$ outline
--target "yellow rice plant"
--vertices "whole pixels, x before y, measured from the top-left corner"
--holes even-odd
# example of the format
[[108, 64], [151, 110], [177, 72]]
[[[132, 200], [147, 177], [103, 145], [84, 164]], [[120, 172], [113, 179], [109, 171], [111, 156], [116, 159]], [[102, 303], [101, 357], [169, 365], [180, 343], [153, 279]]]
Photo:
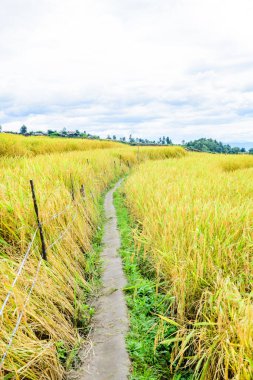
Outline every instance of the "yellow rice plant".
[[[67, 357], [80, 341], [79, 327], [88, 325], [91, 314], [86, 302], [93, 289], [94, 274], [98, 269], [94, 261], [91, 243], [100, 216], [98, 203], [99, 197], [112, 181], [126, 172], [127, 166], [114, 157], [111, 149], [100, 149], [84, 152], [75, 152], [41, 155], [31, 158], [1, 158], [0, 163], [1, 174], [0, 187], [0, 308], [2, 307], [7, 294], [12, 292], [0, 318], [0, 360], [1, 364], [0, 379], [63, 379], [65, 372], [61, 360], [61, 355]], [[24, 268], [15, 285], [12, 285], [36, 228], [36, 222], [29, 182], [33, 178], [46, 243], [48, 262], [40, 261], [41, 247], [38, 232]], [[13, 336], [20, 314], [21, 318], [19, 327]], [[74, 200], [72, 200], [72, 187], [74, 191]], [[12, 345], [7, 346], [12, 339]]]
[[[155, 153], [155, 148], [132, 148], [113, 143], [79, 140], [55, 139], [0, 135], [0, 155], [5, 156], [0, 159], [0, 277], [1, 285], [0, 300], [0, 377], [6, 379], [27, 379], [31, 380], [44, 379], [62, 379], [66, 375], [62, 360], [69, 362], [73, 351], [80, 341], [79, 327], [88, 325], [91, 315], [87, 301], [94, 289], [93, 282], [95, 272], [99, 269], [91, 247], [91, 242], [100, 218], [98, 200], [110, 183], [127, 172], [129, 166], [139, 161], [137, 154], [148, 159], [151, 155], [164, 156], [164, 149], [158, 148], [159, 153]], [[29, 182], [31, 178], [34, 182], [39, 210], [45, 238], [48, 262], [41, 261], [41, 245], [38, 233], [34, 236], [37, 227]], [[34, 241], [20, 276], [16, 276], [33, 237]], [[182, 148], [167, 147], [166, 155], [174, 156], [177, 150], [183, 155]], [[4, 303], [8, 294], [10, 295], [5, 306]], [[83, 152], [74, 150], [88, 150]], [[18, 321], [20, 322], [15, 332]]]
[[187, 155], [187, 153], [185, 149], [181, 147], [177, 146], [163, 146], [149, 147], [151, 146], [144, 147], [146, 146], [136, 147], [134, 146], [127, 149], [118, 150], [118, 148], [113, 155], [118, 158], [123, 162], [127, 164], [134, 165], [132, 164], [140, 163], [147, 160], [153, 160], [171, 158], [178, 158]]
[[30, 157], [41, 154], [51, 153], [75, 151], [86, 151], [92, 149], [100, 149], [117, 148], [124, 147], [124, 145], [113, 141], [93, 140], [77, 138], [74, 139], [57, 137], [37, 136], [26, 136], [10, 134], [0, 133], [0, 156], [11, 156], [9, 157], [25, 156]]
[[[125, 184], [126, 201], [132, 215], [139, 227], [136, 231], [136, 244], [143, 247], [145, 256], [149, 258], [155, 269], [159, 280], [167, 282], [167, 291], [171, 296], [171, 308], [167, 315], [162, 316], [161, 323], [172, 323], [178, 330], [170, 337], [163, 337], [160, 330], [159, 335], [159, 342], [171, 350], [171, 372], [174, 373], [181, 369], [195, 368], [195, 378], [205, 380], [216, 380], [227, 379], [249, 380], [253, 378], [253, 302], [252, 298], [253, 270], [253, 176], [252, 159], [248, 157], [234, 157], [193, 153], [181, 160], [169, 160], [143, 163], [135, 169]], [[227, 170], [233, 166], [244, 170]]]
[[241, 169], [245, 169], [253, 167], [253, 155], [243, 155], [239, 156], [236, 155], [232, 156], [227, 156], [223, 158], [222, 166], [225, 171], [230, 172], [228, 171], [233, 171]]
[[135, 151], [138, 159], [140, 159], [140, 161], [151, 160], [163, 159], [170, 158], [179, 158], [184, 156], [188, 154], [187, 153], [185, 149], [181, 147], [177, 146], [160, 146], [158, 147], [148, 147], [134, 148]]

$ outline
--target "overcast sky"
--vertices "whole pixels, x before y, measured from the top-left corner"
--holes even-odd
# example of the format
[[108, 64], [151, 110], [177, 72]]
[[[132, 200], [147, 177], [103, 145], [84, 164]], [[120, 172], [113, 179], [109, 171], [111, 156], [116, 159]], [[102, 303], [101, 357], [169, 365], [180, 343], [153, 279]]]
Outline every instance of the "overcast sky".
[[225, 141], [253, 141], [253, 0], [247, 0], [0, 0], [0, 122], [5, 130], [18, 130], [23, 123], [31, 130], [61, 129], [65, 127], [70, 130], [86, 131], [104, 136], [108, 134], [141, 136], [146, 137], [170, 136], [175, 142], [201, 137], [210, 137]]

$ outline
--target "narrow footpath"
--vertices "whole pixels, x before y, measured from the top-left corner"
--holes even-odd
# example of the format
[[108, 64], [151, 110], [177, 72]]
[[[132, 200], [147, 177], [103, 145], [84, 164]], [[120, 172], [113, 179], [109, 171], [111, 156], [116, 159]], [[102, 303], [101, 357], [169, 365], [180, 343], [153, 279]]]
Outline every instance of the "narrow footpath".
[[120, 247], [120, 235], [117, 226], [117, 221], [116, 212], [113, 203], [113, 193], [120, 185], [119, 181], [113, 189], [108, 192], [105, 198], [104, 205], [106, 220], [103, 242], [104, 249], [102, 253], [103, 267], [102, 281], [103, 285], [102, 293], [98, 301], [95, 315], [93, 321], [93, 332], [91, 336], [91, 346], [87, 355], [87, 350], [83, 352], [82, 365], [78, 378], [80, 380], [126, 380], [128, 377], [130, 363], [127, 351], [125, 345], [125, 338], [128, 328], [128, 321], [127, 308], [124, 297], [123, 289], [126, 284], [126, 280], [123, 272], [121, 259], [117, 252]]

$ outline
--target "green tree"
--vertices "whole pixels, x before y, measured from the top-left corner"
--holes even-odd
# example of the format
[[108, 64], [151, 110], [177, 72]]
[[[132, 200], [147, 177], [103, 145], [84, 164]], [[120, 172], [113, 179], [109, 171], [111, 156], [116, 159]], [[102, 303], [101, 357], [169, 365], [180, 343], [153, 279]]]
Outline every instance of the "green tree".
[[233, 155], [234, 154], [238, 154], [240, 152], [240, 148], [236, 147], [233, 147], [232, 150]]
[[233, 148], [229, 145], [228, 144], [224, 145], [222, 142], [218, 142], [217, 140], [202, 138], [200, 138], [200, 139], [188, 142], [184, 145], [190, 149], [197, 150], [205, 152], [221, 153], [230, 154], [237, 154], [242, 151], [241, 149], [237, 147], [233, 147]]
[[25, 134], [27, 133], [27, 127], [24, 125], [22, 125], [20, 129], [20, 134], [24, 135]]
[[132, 137], [131, 133], [129, 137], [129, 142], [132, 143], [136, 142], [134, 141], [136, 140]]

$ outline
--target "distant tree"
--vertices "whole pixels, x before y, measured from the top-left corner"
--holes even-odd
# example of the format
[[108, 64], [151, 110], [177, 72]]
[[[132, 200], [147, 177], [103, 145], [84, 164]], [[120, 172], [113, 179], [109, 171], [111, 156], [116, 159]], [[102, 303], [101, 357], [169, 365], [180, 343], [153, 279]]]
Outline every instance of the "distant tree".
[[125, 142], [126, 141], [126, 137], [122, 137], [122, 141]]
[[240, 152], [243, 153], [247, 152], [246, 151], [246, 149], [245, 148], [241, 148]]
[[55, 133], [57, 131], [49, 130], [47, 132], [48, 135], [51, 135]]
[[249, 150], [249, 154], [252, 154], [253, 156], [253, 148], [250, 148]]
[[240, 152], [240, 148], [238, 147], [233, 147], [232, 150], [233, 155], [234, 154], [238, 154]]
[[132, 143], [136, 142], [134, 141], [136, 140], [132, 137], [131, 133], [129, 137], [129, 142]]
[[116, 140], [116, 135], [113, 135], [113, 140]]
[[168, 145], [172, 145], [172, 140], [168, 137], [166, 137], [166, 144]]
[[111, 140], [111, 136], [109, 135], [108, 134], [107, 139]]
[[231, 147], [230, 145], [221, 143], [216, 140], [210, 139], [203, 138], [196, 140], [185, 143], [185, 146], [190, 149], [195, 150], [206, 152], [218, 153], [233, 154], [238, 154], [241, 150], [240, 148], [236, 147]]
[[61, 136], [61, 133], [57, 132], [58, 131], [53, 131], [53, 133], [49, 135], [52, 137], [57, 137]]
[[27, 133], [27, 127], [24, 125], [22, 125], [20, 129], [20, 134], [24, 135], [25, 134]]
[[63, 134], [61, 135], [67, 135], [67, 130], [65, 126], [64, 128], [63, 128], [61, 133]]
[[79, 130], [77, 130], [76, 129], [75, 134], [79, 136], [80, 134]]
[[0, 134], [2, 131], [2, 126], [0, 124]]

